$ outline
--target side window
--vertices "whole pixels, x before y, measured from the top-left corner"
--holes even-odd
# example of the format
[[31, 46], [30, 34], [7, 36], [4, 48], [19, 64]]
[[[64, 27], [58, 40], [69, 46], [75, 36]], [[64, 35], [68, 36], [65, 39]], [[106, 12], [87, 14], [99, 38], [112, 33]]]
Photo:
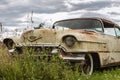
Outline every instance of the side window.
[[120, 37], [120, 29], [117, 27], [115, 27], [115, 31], [117, 36]]
[[114, 28], [115, 24], [108, 22], [104, 22], [103, 20], [104, 28], [104, 33], [109, 35], [116, 36], [115, 29]]
[[105, 28], [105, 32], [104, 33], [109, 35], [116, 36], [114, 27], [112, 28]]

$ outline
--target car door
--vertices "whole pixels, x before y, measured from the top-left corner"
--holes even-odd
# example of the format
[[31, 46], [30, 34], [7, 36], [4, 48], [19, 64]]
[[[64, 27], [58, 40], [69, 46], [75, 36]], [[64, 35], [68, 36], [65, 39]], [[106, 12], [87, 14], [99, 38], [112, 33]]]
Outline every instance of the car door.
[[115, 27], [115, 31], [117, 39], [116, 42], [117, 40], [117, 47], [116, 51], [120, 54], [120, 27], [116, 25]]
[[110, 44], [111, 44], [110, 48], [111, 46], [112, 50], [110, 50], [110, 54], [109, 63], [114, 63], [112, 64], [116, 63], [115, 64], [117, 63], [117, 65], [119, 61], [120, 63], [120, 29], [116, 24], [114, 28], [115, 33], [115, 37], [114, 38], [111, 42]]

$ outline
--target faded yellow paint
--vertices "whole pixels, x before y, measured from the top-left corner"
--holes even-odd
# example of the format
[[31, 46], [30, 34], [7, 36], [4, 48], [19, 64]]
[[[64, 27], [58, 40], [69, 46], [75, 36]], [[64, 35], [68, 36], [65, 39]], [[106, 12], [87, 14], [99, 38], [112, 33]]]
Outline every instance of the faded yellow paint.
[[[27, 46], [32, 45], [30, 46], [34, 45], [32, 46], [38, 45], [40, 47], [39, 45], [49, 45], [49, 47], [54, 47], [54, 45], [58, 46], [59, 48], [64, 50], [67, 54], [67, 52], [74, 53], [80, 53], [78, 54], [85, 53], [91, 53], [95, 54], [96, 53], [98, 54], [100, 59], [100, 63], [101, 67], [103, 67], [105, 66], [113, 63], [120, 62], [120, 38], [118, 38], [114, 36], [106, 35], [101, 33], [89, 31], [83, 30], [65, 30], [49, 29], [37, 29], [33, 30], [29, 30], [24, 32], [19, 40], [14, 39], [15, 44], [16, 42], [17, 47], [20, 46]], [[66, 35], [73, 36], [77, 39], [74, 46], [70, 47], [66, 46], [66, 45], [62, 40], [64, 36], [68, 36]], [[98, 20], [102, 20], [109, 23], [114, 24], [116, 24], [109, 21], [108, 21], [104, 19], [98, 18]]]

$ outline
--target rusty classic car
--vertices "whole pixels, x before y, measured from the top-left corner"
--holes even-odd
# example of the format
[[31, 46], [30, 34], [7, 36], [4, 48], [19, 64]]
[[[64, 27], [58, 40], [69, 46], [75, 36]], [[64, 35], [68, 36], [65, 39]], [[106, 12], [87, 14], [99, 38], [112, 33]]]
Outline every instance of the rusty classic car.
[[83, 73], [88, 74], [92, 74], [94, 69], [98, 68], [111, 66], [120, 64], [120, 26], [115, 23], [109, 20], [108, 20], [101, 18], [77, 18], [75, 19], [70, 19], [58, 21], [54, 23], [52, 28], [50, 29], [42, 29], [28, 30], [24, 32], [23, 33], [19, 39], [13, 38], [7, 38], [2, 41], [5, 43], [8, 48], [10, 52], [18, 51], [19, 54], [23, 53], [24, 46], [25, 47], [34, 48], [36, 52], [41, 51], [42, 51], [43, 47], [47, 53], [52, 55], [57, 54], [63, 59], [72, 62], [76, 63], [80, 63], [82, 68], [81, 67]]

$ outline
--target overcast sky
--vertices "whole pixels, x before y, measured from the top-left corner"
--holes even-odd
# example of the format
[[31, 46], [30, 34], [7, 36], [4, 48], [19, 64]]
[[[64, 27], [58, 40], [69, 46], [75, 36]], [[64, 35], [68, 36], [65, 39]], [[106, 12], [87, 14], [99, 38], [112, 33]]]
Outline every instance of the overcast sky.
[[[113, 20], [118, 23], [120, 23], [120, 0], [0, 0], [0, 21], [3, 25], [5, 27], [13, 28], [18, 27], [20, 28], [25, 27], [27, 26], [27, 22], [30, 21], [31, 14], [33, 17], [34, 25], [35, 26], [40, 24], [38, 23], [45, 22], [50, 23], [55, 21], [58, 20], [70, 18], [88, 17], [98, 17], [107, 18]], [[33, 10], [33, 15], [31, 13]]]

